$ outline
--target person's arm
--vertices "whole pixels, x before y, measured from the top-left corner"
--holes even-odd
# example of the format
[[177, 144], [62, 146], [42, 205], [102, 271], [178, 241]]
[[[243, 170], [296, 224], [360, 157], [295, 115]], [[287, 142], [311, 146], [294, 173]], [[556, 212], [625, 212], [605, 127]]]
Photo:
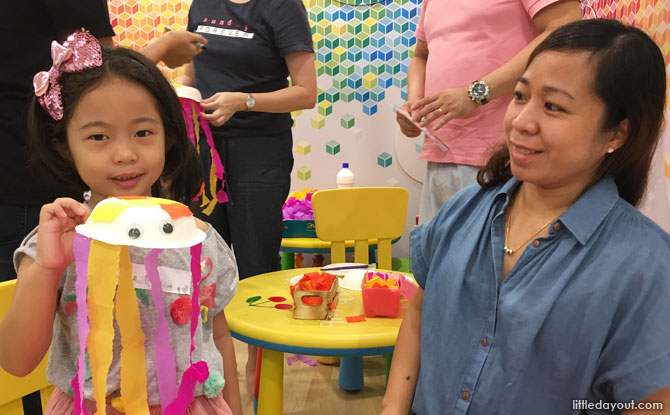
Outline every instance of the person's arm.
[[[408, 89], [406, 102], [400, 107], [409, 114], [412, 115], [412, 106], [425, 96], [425, 76], [426, 64], [428, 56], [428, 49], [426, 41], [417, 40], [413, 57], [408, 68], [407, 79], [407, 85]], [[408, 137], [417, 137], [422, 131], [403, 116], [397, 114], [396, 119], [404, 135]]]
[[0, 326], [0, 365], [8, 372], [16, 376], [24, 376], [32, 372], [43, 358], [51, 343], [53, 326], [57, 304], [57, 294], [64, 270], [75, 260], [72, 248], [75, 234], [74, 227], [84, 222], [89, 214], [88, 208], [73, 199], [62, 198], [41, 207], [35, 259], [26, 256], [22, 259], [18, 270], [16, 291], [8, 311]]
[[183, 73], [177, 80], [177, 83], [186, 86], [194, 87], [195, 83], [195, 77], [193, 64], [194, 63], [190, 62], [186, 64], [185, 63]]
[[[522, 75], [532, 50], [553, 31], [562, 25], [581, 19], [580, 1], [570, 0], [564, 0], [549, 5], [542, 9], [534, 16], [533, 21], [540, 34], [535, 38], [505, 64], [482, 78], [489, 86], [490, 100], [497, 98], [512, 92], [517, 80]], [[452, 119], [466, 117], [472, 113], [479, 105], [471, 100], [468, 94], [468, 85], [463, 87], [445, 90], [433, 95], [424, 98], [414, 104], [411, 112], [414, 120], [418, 122], [425, 117], [421, 125], [425, 126], [440, 118], [431, 128], [439, 129]], [[442, 113], [436, 110], [442, 108]]]
[[[316, 77], [313, 53], [301, 51], [297, 51], [284, 56], [291, 80], [291, 86], [270, 92], [253, 94], [256, 101], [253, 111], [275, 113], [286, 113], [297, 110], [313, 108], [316, 102]], [[202, 114], [203, 118], [207, 119], [212, 125], [219, 126], [225, 123], [236, 111], [247, 111], [246, 103], [247, 93], [243, 92], [219, 92], [201, 102], [203, 110], [212, 112], [207, 114]]]
[[640, 403], [651, 403], [649, 404], [659, 403], [662, 405], [660, 409], [638, 410], [626, 410], [622, 412], [625, 415], [629, 415], [660, 414], [666, 414], [670, 413], [670, 386], [660, 389], [654, 393], [637, 402]]
[[234, 415], [242, 415], [242, 408], [234, 346], [227, 322], [223, 310], [214, 317], [213, 328], [214, 341], [217, 348], [221, 354], [223, 360], [225, 384], [223, 390], [223, 398], [231, 409]]
[[382, 411], [380, 415], [393, 415], [400, 414], [405, 415], [409, 413], [415, 390], [420, 367], [420, 344], [423, 289], [419, 287], [404, 317], [399, 330], [394, 350], [390, 374], [382, 404]]
[[156, 63], [163, 61], [169, 68], [175, 68], [189, 62], [203, 50], [198, 44], [203, 45], [207, 44], [207, 39], [201, 35], [186, 31], [169, 31], [142, 48], [139, 52], [152, 61]]

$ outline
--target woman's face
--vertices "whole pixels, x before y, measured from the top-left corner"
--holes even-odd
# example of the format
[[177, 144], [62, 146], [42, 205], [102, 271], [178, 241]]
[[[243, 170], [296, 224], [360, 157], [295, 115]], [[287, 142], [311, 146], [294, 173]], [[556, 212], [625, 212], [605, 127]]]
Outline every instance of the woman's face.
[[539, 54], [529, 66], [515, 87], [515, 97], [509, 105], [504, 121], [507, 145], [510, 155], [512, 173], [521, 181], [549, 189], [572, 189], [579, 192], [584, 189], [607, 153], [609, 146], [615, 150], [623, 144], [623, 140], [615, 140], [615, 131], [602, 132], [600, 127], [605, 108], [601, 99], [592, 90], [593, 64], [589, 62], [590, 54], [582, 52], [560, 52], [550, 51]]

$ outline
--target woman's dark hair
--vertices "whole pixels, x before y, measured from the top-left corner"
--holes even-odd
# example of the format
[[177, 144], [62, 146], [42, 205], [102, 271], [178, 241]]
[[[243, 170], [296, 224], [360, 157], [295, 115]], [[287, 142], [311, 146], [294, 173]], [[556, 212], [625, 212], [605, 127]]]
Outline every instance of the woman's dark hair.
[[124, 78], [145, 88], [153, 98], [161, 118], [165, 134], [165, 164], [159, 180], [152, 186], [152, 195], [173, 199], [188, 205], [198, 192], [202, 182], [202, 168], [194, 147], [188, 139], [181, 105], [173, 88], [154, 63], [139, 53], [125, 48], [110, 48], [102, 47], [102, 66], [71, 73], [62, 73], [59, 80], [62, 92], [63, 118], [55, 121], [42, 107], [34, 97], [29, 108], [27, 144], [29, 153], [29, 160], [34, 167], [54, 179], [54, 184], [80, 192], [88, 189], [77, 172], [68, 150], [66, 128], [75, 108], [83, 95], [112, 77]]
[[[658, 141], [663, 120], [666, 82], [665, 65], [661, 51], [649, 36], [640, 30], [609, 19], [592, 19], [570, 23], [557, 29], [535, 48], [529, 58], [528, 65], [539, 55], [548, 51], [571, 52], [590, 52], [594, 70], [593, 79], [593, 91], [604, 102], [605, 111], [601, 124], [602, 132], [610, 131], [618, 126], [623, 119], [628, 119], [628, 134], [624, 144], [613, 153], [606, 155], [587, 188], [605, 176], [613, 175], [620, 196], [634, 206], [639, 204], [646, 188], [651, 161]], [[504, 146], [493, 154], [486, 165], [477, 173], [480, 186], [488, 188], [502, 184], [511, 177], [508, 148]]]

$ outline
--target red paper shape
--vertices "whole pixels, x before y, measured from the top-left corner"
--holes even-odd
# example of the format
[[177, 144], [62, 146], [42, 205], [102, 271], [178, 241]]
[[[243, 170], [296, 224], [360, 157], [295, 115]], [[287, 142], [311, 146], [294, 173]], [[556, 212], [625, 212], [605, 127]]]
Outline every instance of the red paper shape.
[[364, 315], [360, 315], [356, 316], [346, 316], [346, 319], [348, 323], [362, 322], [366, 321], [366, 319]]

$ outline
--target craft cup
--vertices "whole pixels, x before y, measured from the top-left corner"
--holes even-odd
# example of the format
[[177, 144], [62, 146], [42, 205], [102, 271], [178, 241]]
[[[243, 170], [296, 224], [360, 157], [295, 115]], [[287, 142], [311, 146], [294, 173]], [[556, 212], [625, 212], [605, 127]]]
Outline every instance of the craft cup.
[[362, 296], [364, 312], [365, 316], [371, 318], [378, 317], [397, 318], [399, 311], [400, 299], [401, 293], [399, 288], [389, 288], [385, 287], [377, 288], [370, 288], [364, 287], [368, 276], [364, 277], [361, 285], [362, 289]]
[[338, 278], [335, 278], [329, 291], [319, 291], [313, 290], [305, 291], [297, 290], [293, 291], [293, 299], [295, 304], [293, 318], [299, 319], [330, 320], [333, 315], [338, 302]]

